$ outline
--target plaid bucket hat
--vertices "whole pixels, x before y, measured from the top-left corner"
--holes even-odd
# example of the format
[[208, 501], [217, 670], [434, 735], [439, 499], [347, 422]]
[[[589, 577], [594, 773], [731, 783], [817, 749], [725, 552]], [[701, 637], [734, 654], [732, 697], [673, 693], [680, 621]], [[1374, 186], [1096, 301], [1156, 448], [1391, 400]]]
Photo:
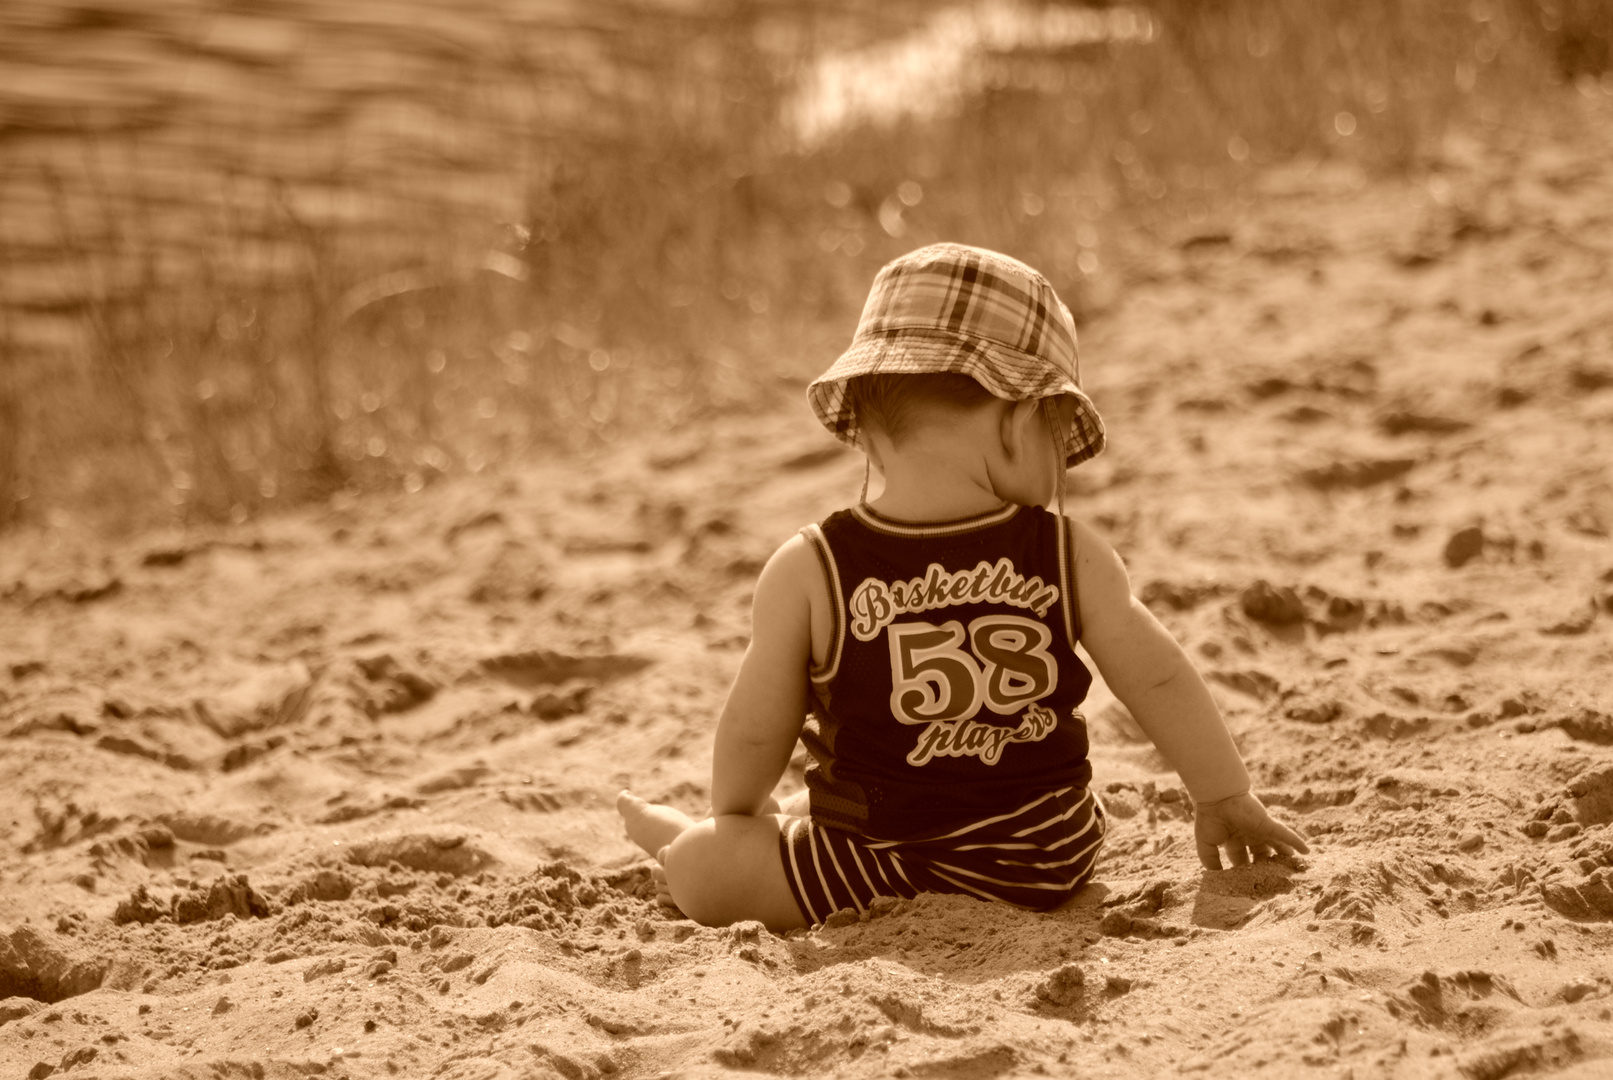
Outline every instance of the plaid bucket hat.
[[1067, 467], [1096, 456], [1105, 446], [1105, 427], [1091, 399], [1081, 390], [1074, 320], [1045, 277], [1020, 261], [993, 251], [945, 242], [910, 252], [883, 267], [875, 278], [851, 346], [808, 389], [808, 399], [818, 419], [839, 441], [857, 447], [860, 425], [847, 393], [847, 380], [862, 375], [954, 372], [971, 376], [995, 396], [1014, 402], [1071, 394], [1077, 405], [1067, 440]]

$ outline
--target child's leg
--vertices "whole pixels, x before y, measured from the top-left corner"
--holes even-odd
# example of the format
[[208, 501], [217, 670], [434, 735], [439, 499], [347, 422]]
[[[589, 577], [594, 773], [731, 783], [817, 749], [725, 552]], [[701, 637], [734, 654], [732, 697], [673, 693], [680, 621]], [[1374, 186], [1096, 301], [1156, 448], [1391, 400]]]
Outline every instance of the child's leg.
[[684, 914], [705, 925], [722, 926], [745, 920], [759, 920], [772, 931], [780, 932], [808, 925], [786, 880], [778, 843], [782, 819], [774, 815], [728, 815], [696, 822], [671, 807], [654, 805], [623, 791], [617, 802], [630, 838], [663, 861], [671, 897]]
[[627, 835], [649, 855], [659, 860], [664, 849], [683, 832], [695, 824], [694, 819], [672, 807], [661, 804], [652, 804], [625, 790], [618, 794], [617, 809], [623, 820]]
[[[625, 790], [618, 794], [617, 806], [629, 837], [648, 854], [659, 860], [661, 851], [686, 829], [696, 824], [696, 820], [672, 807], [661, 804], [652, 804]], [[809, 812], [809, 791], [803, 790], [780, 802], [773, 798], [768, 799], [762, 811], [763, 815], [780, 814], [790, 817], [806, 817]]]
[[773, 932], [783, 932], [808, 925], [788, 884], [780, 854], [780, 829], [789, 819], [774, 815], [728, 815], [702, 821], [685, 831], [669, 847], [665, 861], [670, 891], [678, 907], [688, 916], [705, 925], [722, 926], [745, 920], [759, 920]]

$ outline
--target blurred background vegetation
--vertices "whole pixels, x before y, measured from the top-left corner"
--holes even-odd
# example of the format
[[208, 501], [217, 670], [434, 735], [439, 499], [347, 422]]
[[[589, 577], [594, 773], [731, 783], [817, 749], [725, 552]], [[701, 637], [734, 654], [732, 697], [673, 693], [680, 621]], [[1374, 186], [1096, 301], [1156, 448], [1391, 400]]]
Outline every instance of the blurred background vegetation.
[[26, 521], [107, 529], [245, 519], [268, 508], [383, 486], [415, 491], [447, 473], [482, 470], [536, 451], [573, 454], [791, 396], [847, 342], [874, 270], [897, 253], [943, 237], [1005, 250], [1043, 269], [1083, 321], [1113, 302], [1150, 241], [1214, 237], [1253, 197], [1257, 171], [1296, 160], [1350, 178], [1435, 172], [1452, 129], [1528, 129], [1567, 94], [1613, 95], [1613, 0], [1165, 0], [1134, 6], [995, 0], [947, 5], [896, 0], [352, 0], [175, 0], [171, 3], [7, 1], [0, 18], [0, 527]]

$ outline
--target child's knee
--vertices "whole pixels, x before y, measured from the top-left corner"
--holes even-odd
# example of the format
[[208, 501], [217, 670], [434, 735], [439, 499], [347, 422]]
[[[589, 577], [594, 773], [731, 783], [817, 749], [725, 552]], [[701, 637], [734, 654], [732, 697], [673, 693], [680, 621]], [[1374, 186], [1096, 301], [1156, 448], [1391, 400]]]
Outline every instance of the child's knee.
[[679, 835], [663, 850], [661, 859], [670, 879], [694, 875], [697, 865], [707, 860], [709, 848], [714, 837], [713, 822], [710, 818], [699, 822]]
[[739, 920], [760, 918], [771, 925], [787, 920], [773, 907], [793, 907], [793, 900], [778, 906], [770, 888], [770, 865], [777, 865], [778, 830], [773, 818], [733, 815], [699, 822], [679, 835], [668, 848], [664, 862], [669, 890], [676, 905], [690, 918], [705, 925], [724, 926]]
[[675, 903], [687, 917], [704, 924], [712, 925], [720, 914], [725, 863], [719, 852], [714, 819], [707, 819], [684, 831], [666, 849], [663, 861], [669, 890]]

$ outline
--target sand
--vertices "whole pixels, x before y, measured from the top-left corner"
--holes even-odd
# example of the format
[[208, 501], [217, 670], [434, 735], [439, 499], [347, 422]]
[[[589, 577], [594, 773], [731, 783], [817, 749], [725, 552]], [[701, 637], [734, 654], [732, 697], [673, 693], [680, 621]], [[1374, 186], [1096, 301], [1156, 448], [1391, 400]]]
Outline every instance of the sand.
[[1040, 915], [951, 896], [887, 903], [779, 938], [753, 925], [704, 929], [655, 904], [648, 864], [622, 834], [611, 800], [621, 786], [698, 813], [705, 801], [713, 720], [745, 644], [753, 576], [776, 544], [857, 495], [861, 460], [836, 448], [796, 400], [691, 430], [391, 497], [351, 498], [234, 528], [102, 543], [57, 531], [7, 535], [0, 556], [0, 1075], [93, 1077], [693, 1077], [748, 1072], [809, 1076], [1605, 1077], [1613, 1074], [1613, 112], [1586, 104], [1588, 129], [1569, 140], [1512, 131], [1454, 139], [1432, 172], [1382, 182], [1327, 164], [1273, 171], [1241, 214], [1131, 239], [1083, 341], [1087, 385], [1108, 420], [1112, 450], [1072, 473], [1070, 509], [1117, 545], [1142, 596], [1205, 672], [1267, 803], [1313, 839], [1309, 858], [1207, 873], [1197, 864], [1181, 787], [1100, 683], [1087, 703], [1097, 780], [1116, 826], [1092, 884], [1069, 906]]

